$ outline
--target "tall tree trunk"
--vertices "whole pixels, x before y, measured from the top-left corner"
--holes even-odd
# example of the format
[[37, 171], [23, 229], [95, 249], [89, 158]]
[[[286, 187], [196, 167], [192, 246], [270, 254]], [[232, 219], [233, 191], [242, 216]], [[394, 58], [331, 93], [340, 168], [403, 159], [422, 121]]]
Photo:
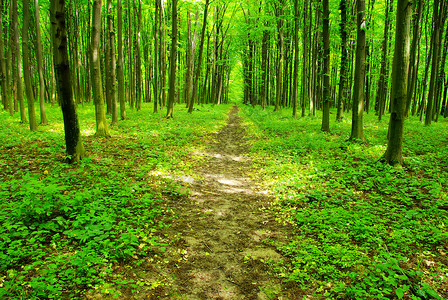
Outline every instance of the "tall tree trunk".
[[38, 0], [34, 0], [35, 13], [36, 27], [36, 47], [37, 61], [39, 77], [39, 92], [40, 114], [41, 120], [40, 124], [45, 125], [48, 123], [46, 114], [45, 105], [45, 85], [44, 76], [43, 63], [42, 46], [40, 26], [39, 5]]
[[126, 99], [125, 90], [124, 68], [123, 59], [123, 19], [122, 4], [122, 0], [117, 0], [117, 8], [118, 30], [118, 57], [117, 66], [118, 88], [118, 100], [120, 104], [120, 114], [121, 120], [126, 120], [126, 104], [125, 97]]
[[281, 99], [283, 94], [283, 87], [282, 74], [283, 70], [284, 50], [284, 44], [283, 21], [283, 9], [284, 1], [279, 1], [275, 8], [275, 12], [277, 19], [278, 17], [277, 24], [278, 33], [277, 50], [277, 55], [276, 78], [276, 95], [275, 106], [274, 111], [278, 111], [280, 106]]
[[294, 0], [294, 55], [294, 69], [293, 90], [292, 94], [293, 108], [293, 117], [297, 119], [297, 105], [298, 85], [298, 79], [299, 57], [299, 39], [298, 35], [299, 31], [299, 13], [298, 0]]
[[96, 133], [97, 136], [106, 137], [110, 137], [108, 126], [105, 114], [105, 106], [103, 96], [103, 92], [101, 76], [101, 67], [99, 47], [100, 45], [101, 21], [101, 12], [102, 0], [93, 0], [92, 17], [92, 23], [91, 46], [91, 73], [93, 94], [95, 106], [96, 124], [97, 128]]
[[433, 11], [433, 31], [431, 39], [432, 64], [431, 69], [431, 75], [429, 87], [429, 91], [426, 111], [425, 120], [425, 125], [428, 126], [431, 124], [434, 114], [434, 109], [436, 86], [438, 79], [439, 62], [440, 52], [440, 43], [443, 25], [444, 16], [445, 10], [445, 0], [434, 0]]
[[65, 0], [51, 0], [51, 20], [52, 38], [54, 47], [53, 51], [54, 55], [54, 64], [57, 81], [57, 86], [64, 122], [66, 148], [66, 152], [69, 162], [77, 162], [85, 156], [85, 150], [82, 143], [81, 138], [78, 118], [72, 92], [67, 45], [67, 38], [65, 12]]
[[12, 5], [11, 9], [12, 21], [11, 19], [12, 25], [11, 23], [12, 29], [12, 47], [14, 54], [15, 59], [13, 65], [13, 70], [14, 78], [13, 78], [16, 85], [16, 98], [19, 105], [20, 110], [21, 122], [23, 123], [27, 122], [25, 111], [25, 105], [23, 96], [22, 73], [22, 68], [20, 52], [19, 34], [18, 19], [18, 13], [17, 0], [12, 0], [11, 5]]
[[268, 95], [267, 91], [268, 81], [267, 83], [268, 67], [267, 69], [268, 53], [269, 39], [270, 37], [268, 29], [263, 31], [262, 46], [262, 54], [261, 73], [262, 71], [261, 79], [260, 96], [262, 109], [266, 109], [265, 108], [267, 104], [267, 95]]
[[111, 103], [112, 113], [112, 125], [118, 122], [117, 100], [116, 93], [116, 69], [115, 46], [115, 31], [113, 22], [112, 5], [112, 0], [107, 0], [107, 21], [108, 45], [110, 58], [109, 64], [109, 68], [108, 75], [109, 79]]
[[134, 0], [134, 9], [137, 14], [137, 28], [135, 36], [135, 65], [136, 75], [135, 73], [136, 78], [135, 82], [136, 86], [136, 107], [137, 111], [141, 110], [142, 100], [142, 82], [141, 59], [141, 21], [142, 17], [141, 6], [141, 0], [138, 0], [138, 8], [136, 5]]
[[385, 109], [387, 94], [388, 78], [389, 74], [388, 61], [388, 51], [389, 39], [390, 19], [390, 15], [393, 10], [393, 0], [387, 0], [386, 5], [386, 13], [385, 20], [384, 35], [382, 45], [382, 52], [381, 63], [380, 78], [378, 82], [378, 88], [377, 92], [376, 101], [378, 104], [378, 118], [381, 122], [382, 117], [384, 113]]
[[[321, 130], [325, 132], [330, 132], [329, 121], [330, 111], [330, 47], [329, 36], [330, 32], [329, 25], [329, 5], [328, 0], [323, 0], [323, 33], [322, 31], [323, 39], [323, 110], [322, 125]], [[363, 2], [365, 0], [358, 0], [359, 2]]]
[[305, 117], [306, 106], [306, 102], [309, 98], [309, 48], [310, 50], [309, 43], [309, 31], [308, 8], [308, 0], [305, 0], [304, 4], [303, 29], [302, 35], [303, 43], [302, 67], [301, 90], [301, 104], [302, 112], [300, 116]]
[[347, 96], [347, 90], [346, 86], [347, 82], [348, 53], [347, 40], [347, 31], [346, 27], [347, 21], [347, 11], [346, 0], [341, 0], [339, 6], [341, 13], [340, 31], [341, 39], [341, 58], [340, 71], [339, 78], [340, 76], [339, 87], [339, 91], [337, 105], [337, 113], [336, 120], [340, 122], [343, 118], [343, 114], [345, 103]]
[[389, 129], [389, 137], [387, 149], [383, 157], [385, 162], [392, 165], [403, 164], [402, 149], [406, 105], [408, 88], [407, 89], [410, 50], [410, 31], [412, 8], [410, 0], [398, 0], [397, 7], [397, 15], [395, 37], [395, 47], [392, 70], [391, 108], [392, 106]]
[[210, 0], [206, 0], [204, 11], [204, 17], [202, 26], [201, 37], [201, 41], [200, 41], [198, 58], [197, 60], [195, 70], [195, 74], [192, 97], [190, 101], [190, 105], [188, 111], [188, 113], [192, 113], [193, 111], [194, 106], [194, 102], [198, 94], [198, 92], [201, 68], [203, 51], [204, 45], [205, 36], [205, 32], [207, 25], [208, 8], [209, 6]]
[[354, 80], [354, 84], [353, 99], [352, 103], [353, 107], [352, 112], [352, 124], [351, 135], [349, 140], [354, 141], [360, 140], [363, 141], [365, 140], [363, 129], [363, 116], [365, 93], [365, 89], [366, 51], [365, 47], [366, 41], [365, 32], [366, 28], [365, 11], [365, 0], [357, 0], [357, 37], [356, 56]]
[[31, 81], [31, 76], [29, 50], [29, 38], [28, 34], [29, 30], [30, 19], [29, 0], [22, 0], [23, 8], [23, 15], [22, 38], [22, 55], [23, 63], [24, 77], [28, 107], [28, 111], [30, 130], [35, 132], [37, 129], [37, 125], [35, 113], [34, 100], [34, 94]]
[[169, 85], [169, 92], [167, 110], [167, 118], [173, 118], [173, 114], [175, 98], [176, 90], [176, 74], [177, 52], [178, 27], [177, 16], [177, 0], [172, 0], [172, 35], [171, 33], [172, 38], [170, 54], [170, 71], [169, 76], [170, 80]]
[[406, 105], [406, 116], [408, 116], [411, 107], [412, 99], [413, 99], [418, 75], [418, 66], [419, 68], [417, 57], [417, 48], [420, 42], [420, 33], [421, 21], [424, 3], [424, 0], [417, 0], [417, 12], [413, 18], [413, 37], [411, 47], [410, 59], [408, 85], [408, 97]]
[[10, 115], [13, 116], [14, 113], [13, 100], [10, 89], [8, 71], [7, 64], [8, 66], [8, 59], [7, 54], [4, 50], [3, 33], [4, 33], [3, 28], [3, 10], [4, 4], [1, 0], [0, 7], [0, 34], [1, 32], [0, 41], [0, 74], [1, 86], [2, 98], [5, 104], [5, 110], [9, 110]]

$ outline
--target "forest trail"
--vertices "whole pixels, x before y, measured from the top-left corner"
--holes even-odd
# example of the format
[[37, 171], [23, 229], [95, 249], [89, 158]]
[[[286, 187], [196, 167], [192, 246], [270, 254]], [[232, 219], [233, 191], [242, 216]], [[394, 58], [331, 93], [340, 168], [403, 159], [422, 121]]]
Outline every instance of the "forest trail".
[[248, 154], [248, 147], [245, 143], [246, 134], [236, 106], [230, 111], [228, 123], [216, 136], [216, 140], [211, 142], [206, 153], [197, 153], [193, 155], [205, 155], [205, 163], [198, 172], [202, 180], [190, 184], [191, 196], [186, 203], [179, 204], [175, 213], [179, 218], [174, 220], [169, 230], [173, 236], [171, 240], [175, 240], [168, 248], [165, 256], [169, 261], [163, 271], [167, 277], [172, 277], [173, 281], [155, 296], [159, 298], [182, 299], [300, 299], [294, 286], [285, 287], [281, 280], [270, 272], [266, 262], [282, 263], [285, 259], [275, 248], [264, 243], [264, 239], [276, 240], [284, 238], [282, 227], [262, 209], [267, 206], [270, 200], [268, 196], [256, 190], [256, 184], [245, 175], [251, 170], [251, 161], [243, 155]]

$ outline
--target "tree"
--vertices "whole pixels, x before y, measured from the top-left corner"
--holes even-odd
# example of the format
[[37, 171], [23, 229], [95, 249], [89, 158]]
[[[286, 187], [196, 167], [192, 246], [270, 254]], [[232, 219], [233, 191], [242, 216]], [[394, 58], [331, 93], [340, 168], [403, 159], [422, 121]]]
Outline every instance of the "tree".
[[122, 4], [122, 0], [117, 0], [117, 8], [118, 30], [118, 55], [117, 66], [118, 88], [118, 98], [120, 105], [120, 114], [121, 120], [126, 120], [126, 111], [125, 92], [125, 88], [124, 84], [125, 80], [124, 75], [123, 51], [123, 21]]
[[38, 0], [34, 0], [35, 13], [36, 31], [36, 53], [37, 57], [36, 58], [38, 67], [39, 81], [39, 94], [40, 114], [41, 120], [40, 125], [44, 125], [48, 124], [45, 107], [45, 84], [44, 75], [43, 62], [42, 45], [41, 36], [40, 23], [39, 4]]
[[169, 93], [167, 109], [167, 118], [173, 118], [173, 112], [175, 99], [176, 89], [176, 74], [177, 52], [177, 40], [178, 36], [177, 19], [177, 0], [172, 0], [172, 32], [171, 34], [172, 38], [170, 56], [170, 71], [169, 76], [170, 80], [169, 85]]
[[195, 77], [194, 81], [192, 97], [190, 100], [190, 105], [188, 111], [188, 113], [192, 113], [193, 111], [194, 106], [194, 102], [198, 94], [199, 82], [199, 78], [201, 70], [202, 59], [204, 44], [205, 36], [205, 32], [207, 25], [208, 8], [209, 6], [210, 0], [206, 0], [204, 11], [204, 16], [201, 33], [201, 39], [199, 47], [199, 51], [198, 58], [196, 62], [195, 71]]
[[15, 92], [17, 101], [19, 105], [20, 109], [21, 122], [24, 123], [26, 122], [25, 107], [23, 96], [22, 73], [22, 67], [20, 55], [19, 34], [18, 17], [18, 13], [17, 0], [11, 0], [11, 13], [12, 17], [11, 24], [12, 29], [11, 44], [11, 51], [14, 55], [13, 68], [13, 79], [16, 86], [16, 90]]
[[97, 136], [110, 137], [108, 126], [105, 114], [105, 106], [103, 97], [103, 93], [101, 75], [101, 67], [99, 47], [100, 45], [101, 21], [101, 12], [102, 0], [93, 0], [92, 19], [91, 49], [91, 72], [93, 95], [95, 105], [96, 125], [97, 128], [96, 133]]
[[363, 129], [363, 116], [365, 93], [365, 87], [366, 53], [365, 47], [366, 39], [365, 0], [357, 0], [357, 35], [356, 58], [355, 66], [354, 83], [352, 117], [352, 122], [351, 135], [349, 140], [353, 141], [360, 140], [365, 140]]
[[57, 87], [63, 115], [66, 147], [66, 153], [68, 157], [68, 161], [72, 163], [81, 160], [85, 155], [85, 150], [82, 143], [81, 138], [78, 118], [72, 92], [71, 78], [69, 66], [69, 62], [67, 46], [67, 41], [65, 0], [51, 0], [51, 27], [53, 44], [54, 64], [55, 71], [57, 82]]
[[431, 69], [431, 77], [429, 86], [429, 90], [427, 106], [425, 118], [425, 125], [428, 126], [431, 124], [435, 111], [434, 107], [435, 107], [434, 103], [436, 102], [436, 86], [438, 79], [439, 64], [440, 50], [440, 43], [445, 16], [446, 12], [446, 0], [434, 0], [433, 9], [433, 31], [431, 39], [432, 64]]
[[405, 109], [407, 98], [407, 83], [409, 66], [410, 46], [410, 23], [412, 11], [412, 6], [410, 0], [398, 0], [397, 7], [397, 15], [395, 37], [395, 48], [392, 69], [392, 80], [391, 99], [392, 105], [389, 129], [389, 137], [387, 149], [383, 157], [384, 161], [391, 165], [403, 164], [402, 150], [405, 115]]
[[296, 118], [297, 116], [297, 104], [298, 84], [298, 79], [299, 57], [299, 39], [298, 35], [299, 31], [299, 11], [298, 0], [294, 0], [294, 55], [294, 66], [293, 97], [293, 117]]
[[112, 110], [112, 125], [118, 122], [117, 100], [116, 95], [116, 69], [115, 46], [115, 31], [113, 23], [112, 4], [112, 0], [107, 0], [107, 45], [109, 53], [109, 68], [107, 74], [109, 80], [110, 94]]
[[[0, 80], [2, 96], [2, 100], [4, 101], [4, 106], [5, 110], [9, 110], [10, 115], [13, 116], [14, 112], [12, 97], [8, 80], [7, 57], [6, 58], [7, 53], [4, 49], [3, 36], [0, 39]], [[3, 5], [3, 1], [0, 1], [0, 33], [3, 33]]]
[[347, 87], [346, 89], [347, 81], [348, 55], [347, 38], [347, 30], [346, 26], [347, 22], [347, 9], [346, 0], [341, 0], [339, 6], [341, 13], [340, 31], [341, 39], [341, 56], [340, 71], [339, 75], [340, 79], [339, 84], [339, 91], [337, 105], [337, 113], [336, 120], [341, 121], [343, 117], [343, 113], [346, 99], [347, 95]]
[[22, 38], [22, 51], [23, 67], [27, 100], [28, 106], [28, 111], [30, 130], [35, 132], [37, 129], [37, 125], [35, 113], [34, 100], [34, 93], [31, 82], [31, 77], [29, 47], [29, 39], [28, 34], [29, 30], [30, 20], [29, 0], [23, 0], [23, 15]]
[[[330, 46], [329, 37], [330, 33], [329, 28], [329, 5], [328, 0], [323, 0], [323, 33], [322, 31], [323, 39], [323, 110], [322, 125], [321, 130], [325, 132], [329, 132], [330, 130], [329, 126], [330, 104]], [[362, 1], [364, 0], [357, 0]]]

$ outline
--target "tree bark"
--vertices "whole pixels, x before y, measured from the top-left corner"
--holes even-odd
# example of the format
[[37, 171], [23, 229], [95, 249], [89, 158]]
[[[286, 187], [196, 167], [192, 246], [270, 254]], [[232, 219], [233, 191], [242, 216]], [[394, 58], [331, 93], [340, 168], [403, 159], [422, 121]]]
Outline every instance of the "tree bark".
[[347, 40], [347, 31], [346, 27], [347, 21], [347, 11], [346, 0], [341, 0], [339, 6], [341, 13], [340, 31], [341, 39], [341, 56], [340, 71], [339, 78], [340, 76], [339, 87], [339, 91], [337, 105], [337, 112], [336, 121], [342, 121], [343, 117], [343, 114], [345, 103], [347, 96], [347, 90], [346, 86], [347, 82], [348, 53]]
[[11, 19], [12, 33], [11, 46], [14, 53], [13, 72], [14, 78], [13, 78], [16, 85], [16, 98], [19, 105], [20, 110], [21, 122], [23, 123], [27, 122], [25, 111], [25, 105], [23, 95], [22, 72], [22, 67], [20, 53], [19, 34], [18, 17], [18, 13], [17, 0], [12, 0], [11, 3], [12, 7], [11, 8], [12, 21]]
[[3, 4], [3, 0], [0, 4], [0, 31], [1, 35], [0, 40], [0, 76], [2, 96], [3, 102], [4, 100], [5, 110], [9, 110], [9, 113], [12, 117], [14, 113], [13, 101], [10, 89], [8, 71], [7, 64], [8, 66], [8, 60], [7, 53], [4, 49], [3, 36], [3, 17], [2, 19], [4, 3]]
[[356, 56], [354, 80], [354, 88], [352, 106], [353, 104], [352, 113], [352, 124], [351, 135], [349, 139], [350, 141], [365, 140], [363, 129], [363, 116], [365, 93], [365, 82], [366, 60], [366, 51], [365, 47], [366, 43], [366, 38], [365, 1], [363, 0], [357, 0], [357, 37]]
[[107, 0], [107, 34], [108, 34], [107, 38], [108, 42], [107, 44], [109, 55], [109, 68], [108, 72], [110, 90], [109, 93], [111, 100], [112, 124], [118, 123], [117, 99], [116, 94], [116, 67], [115, 44], [115, 31], [113, 21], [112, 4], [112, 0]]
[[172, 0], [172, 35], [171, 33], [172, 38], [170, 54], [170, 71], [169, 76], [170, 80], [169, 85], [169, 93], [168, 98], [167, 113], [166, 118], [173, 118], [173, 114], [175, 98], [176, 90], [176, 75], [177, 53], [177, 41], [178, 37], [177, 16], [177, 0]]
[[392, 87], [391, 94], [392, 108], [389, 129], [389, 137], [387, 149], [383, 157], [384, 161], [391, 165], [403, 164], [402, 150], [406, 103], [408, 90], [407, 85], [410, 49], [410, 23], [412, 11], [412, 2], [409, 0], [398, 0], [397, 7], [397, 15], [395, 37], [395, 47], [392, 70]]
[[135, 60], [135, 72], [136, 80], [135, 78], [136, 90], [136, 109], [137, 111], [141, 110], [142, 102], [142, 81], [141, 58], [141, 21], [142, 17], [141, 6], [141, 0], [138, 0], [138, 8], [134, 1], [134, 10], [137, 14], [137, 30], [133, 32], [135, 32], [135, 50], [134, 54]]
[[57, 79], [57, 86], [64, 122], [66, 148], [66, 152], [69, 162], [76, 162], [82, 159], [85, 155], [85, 151], [81, 139], [79, 124], [72, 92], [67, 45], [67, 39], [65, 13], [65, 0], [51, 0], [51, 24], [53, 45], [54, 63], [55, 71]]
[[42, 48], [41, 33], [40, 26], [39, 5], [38, 0], [34, 0], [35, 13], [36, 27], [36, 49], [37, 61], [39, 77], [39, 92], [40, 114], [41, 120], [40, 125], [44, 125], [48, 124], [45, 107], [45, 83], [44, 79], [43, 60]]
[[101, 67], [99, 47], [100, 45], [101, 21], [101, 12], [102, 0], [93, 0], [92, 19], [91, 49], [91, 77], [94, 101], [95, 105], [96, 127], [96, 136], [105, 137], [110, 137], [108, 126], [105, 114], [105, 106], [103, 96], [103, 92], [101, 76]]
[[302, 67], [301, 90], [301, 110], [302, 108], [301, 116], [305, 118], [306, 110], [306, 102], [309, 98], [309, 51], [310, 47], [309, 46], [309, 31], [308, 8], [308, 0], [305, 0], [304, 6], [303, 27], [302, 37], [303, 41]]
[[194, 102], [198, 94], [198, 92], [201, 68], [204, 42], [205, 38], [205, 32], [207, 25], [208, 8], [209, 6], [210, 0], [206, 0], [204, 11], [204, 17], [202, 27], [201, 35], [201, 39], [199, 47], [199, 52], [197, 62], [196, 61], [195, 74], [194, 83], [192, 97], [190, 101], [190, 105], [188, 111], [188, 113], [192, 113], [194, 108]]
[[299, 39], [298, 35], [299, 31], [299, 11], [298, 0], [294, 0], [294, 55], [294, 65], [293, 90], [292, 94], [293, 108], [293, 117], [297, 119], [297, 105], [298, 85], [298, 79], [299, 57]]
[[117, 0], [117, 8], [118, 30], [118, 57], [117, 66], [118, 88], [118, 100], [120, 104], [120, 114], [121, 120], [125, 120], [126, 118], [125, 83], [124, 73], [123, 54], [123, 17], [122, 4], [122, 0]]
[[[321, 130], [325, 132], [330, 132], [329, 122], [330, 108], [330, 47], [329, 36], [330, 32], [329, 25], [329, 5], [328, 0], [323, 0], [323, 33], [322, 31], [323, 39], [323, 110], [322, 125]], [[362, 2], [365, 0], [357, 0]]]

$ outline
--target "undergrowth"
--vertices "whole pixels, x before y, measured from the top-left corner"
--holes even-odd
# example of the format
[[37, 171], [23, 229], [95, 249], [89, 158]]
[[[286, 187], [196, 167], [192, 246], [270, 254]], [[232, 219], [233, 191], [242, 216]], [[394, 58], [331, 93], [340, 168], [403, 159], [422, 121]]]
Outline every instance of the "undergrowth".
[[278, 249], [291, 259], [292, 265], [288, 270], [283, 266], [278, 267], [278, 275], [301, 286], [307, 294], [326, 299], [441, 299], [448, 298], [448, 199], [447, 195], [448, 179], [448, 140], [446, 119], [427, 128], [414, 118], [405, 122], [404, 153], [405, 167], [395, 168], [378, 162], [386, 149], [387, 121], [378, 122], [373, 115], [365, 115], [365, 132], [368, 143], [347, 143], [350, 131], [350, 120], [332, 124], [331, 134], [319, 132], [321, 118], [309, 117], [293, 119], [289, 110], [277, 113], [245, 107], [243, 112], [251, 134], [257, 137], [252, 144], [256, 177], [272, 192], [276, 200], [271, 209], [279, 222], [292, 224], [294, 238], [288, 243], [277, 245]]
[[138, 112], [128, 110], [128, 118], [112, 127], [112, 138], [106, 139], [94, 137], [94, 109], [90, 106], [79, 109], [79, 116], [88, 158], [73, 166], [64, 163], [65, 151], [61, 109], [54, 107], [46, 108], [51, 126], [40, 126], [38, 132], [29, 132], [27, 125], [18, 123], [16, 115], [13, 119], [4, 112], [0, 112], [0, 138], [2, 142], [0, 149], [0, 299], [75, 299], [99, 294], [102, 299], [107, 295], [118, 298], [127, 293], [153, 289], [166, 283], [137, 275], [140, 265], [147, 264], [164, 251], [167, 243], [159, 233], [173, 216], [169, 203], [173, 201], [181, 201], [188, 192], [170, 178], [193, 172], [191, 168], [201, 162], [188, 156], [190, 152], [200, 150], [209, 134], [224, 124], [228, 106], [203, 106], [191, 116], [178, 105], [174, 120], [167, 120], [160, 114], [152, 114], [149, 104]]

